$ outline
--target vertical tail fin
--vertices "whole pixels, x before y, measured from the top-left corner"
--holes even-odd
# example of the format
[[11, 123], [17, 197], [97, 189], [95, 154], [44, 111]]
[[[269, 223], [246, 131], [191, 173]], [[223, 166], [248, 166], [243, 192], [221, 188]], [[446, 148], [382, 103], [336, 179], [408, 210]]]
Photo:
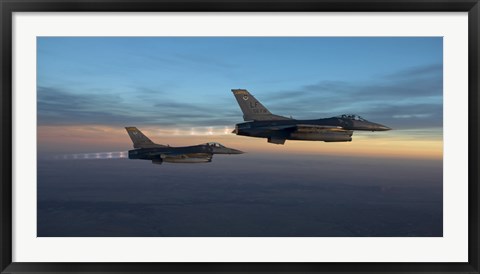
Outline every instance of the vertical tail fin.
[[135, 127], [125, 127], [133, 143], [134, 148], [144, 148], [159, 147], [163, 146], [154, 143], [146, 136], [139, 130]]
[[244, 115], [243, 114], [244, 121], [249, 121], [254, 120], [258, 121], [263, 120], [290, 120], [290, 118], [285, 117], [272, 114], [269, 110], [265, 107], [252, 95], [248, 91], [244, 89], [232, 89], [232, 91]]

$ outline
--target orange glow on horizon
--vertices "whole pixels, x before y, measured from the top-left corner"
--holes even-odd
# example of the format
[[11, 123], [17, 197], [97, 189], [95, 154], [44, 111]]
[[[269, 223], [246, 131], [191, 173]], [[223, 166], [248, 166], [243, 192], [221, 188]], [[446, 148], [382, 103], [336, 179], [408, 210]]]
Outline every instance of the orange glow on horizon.
[[[354, 135], [352, 142], [329, 143], [314, 141], [286, 141], [285, 145], [268, 144], [266, 139], [238, 136], [231, 133], [232, 128], [219, 127], [193, 128], [188, 130], [147, 127], [138, 128], [155, 143], [166, 144], [173, 146], [187, 146], [210, 142], [219, 142], [226, 146], [241, 150], [247, 153], [292, 154], [327, 155], [367, 157], [442, 159], [443, 155], [443, 140], [439, 138], [416, 138], [406, 134], [398, 134], [393, 131], [388, 133], [380, 132], [373, 132]], [[38, 126], [37, 133], [39, 150], [46, 152], [59, 152], [86, 153], [94, 151], [124, 151], [132, 149], [131, 140], [123, 127], [116, 128], [112, 127], [92, 125], [85, 126]]]

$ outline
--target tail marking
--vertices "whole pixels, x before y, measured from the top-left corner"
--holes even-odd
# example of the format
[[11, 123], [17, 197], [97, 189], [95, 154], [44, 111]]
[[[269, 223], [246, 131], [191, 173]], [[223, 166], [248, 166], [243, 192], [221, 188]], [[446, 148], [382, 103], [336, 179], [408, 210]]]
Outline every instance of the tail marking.
[[158, 147], [162, 147], [163, 145], [156, 144], [154, 143], [146, 136], [139, 130], [135, 127], [125, 127], [133, 143], [133, 147], [136, 148], [147, 148]]
[[232, 89], [232, 91], [244, 115], [243, 114], [244, 121], [248, 121], [275, 120], [289, 120], [292, 118], [289, 118], [273, 114], [264, 106], [252, 95], [248, 91], [244, 89]]

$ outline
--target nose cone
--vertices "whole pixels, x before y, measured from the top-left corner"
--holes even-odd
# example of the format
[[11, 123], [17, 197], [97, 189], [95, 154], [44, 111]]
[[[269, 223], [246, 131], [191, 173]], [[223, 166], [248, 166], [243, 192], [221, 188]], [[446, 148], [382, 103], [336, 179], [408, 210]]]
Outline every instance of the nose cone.
[[378, 131], [386, 131], [391, 130], [391, 128], [384, 125], [378, 124], [377, 125], [375, 130]]
[[225, 147], [221, 147], [223, 148], [214, 148], [212, 149], [212, 153], [217, 154], [243, 154], [244, 152], [239, 150]]
[[368, 121], [364, 120], [360, 121], [356, 121], [356, 120], [351, 122], [351, 126], [350, 129], [354, 130], [358, 130], [373, 131], [371, 132], [378, 131], [386, 131], [391, 130], [391, 128], [384, 125]]
[[227, 154], [242, 154], [245, 152], [235, 149], [229, 149], [230, 151], [231, 152]]

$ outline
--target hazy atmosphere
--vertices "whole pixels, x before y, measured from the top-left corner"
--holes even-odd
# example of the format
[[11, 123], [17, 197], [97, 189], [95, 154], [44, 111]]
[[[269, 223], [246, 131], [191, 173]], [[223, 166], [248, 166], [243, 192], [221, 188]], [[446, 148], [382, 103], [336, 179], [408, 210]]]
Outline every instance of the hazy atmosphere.
[[[388, 236], [443, 236], [442, 190], [443, 110], [443, 43], [441, 37], [365, 38], [302, 37], [109, 37], [38, 37], [37, 42], [37, 80], [38, 236], [127, 236], [131, 237], [196, 236], [245, 236], [329, 237]], [[242, 113], [230, 89], [246, 88], [274, 114], [301, 119], [327, 118], [345, 113], [354, 113], [392, 128], [389, 132], [354, 132], [351, 143], [333, 143], [288, 140], [284, 145], [269, 144], [265, 139], [237, 136], [231, 133], [236, 123], [243, 122]], [[154, 166], [150, 161], [126, 159], [126, 152], [134, 148], [124, 126], [136, 126], [157, 143], [178, 146], [215, 142], [247, 152], [241, 155], [214, 155], [212, 163], [192, 164], [167, 163]]]

